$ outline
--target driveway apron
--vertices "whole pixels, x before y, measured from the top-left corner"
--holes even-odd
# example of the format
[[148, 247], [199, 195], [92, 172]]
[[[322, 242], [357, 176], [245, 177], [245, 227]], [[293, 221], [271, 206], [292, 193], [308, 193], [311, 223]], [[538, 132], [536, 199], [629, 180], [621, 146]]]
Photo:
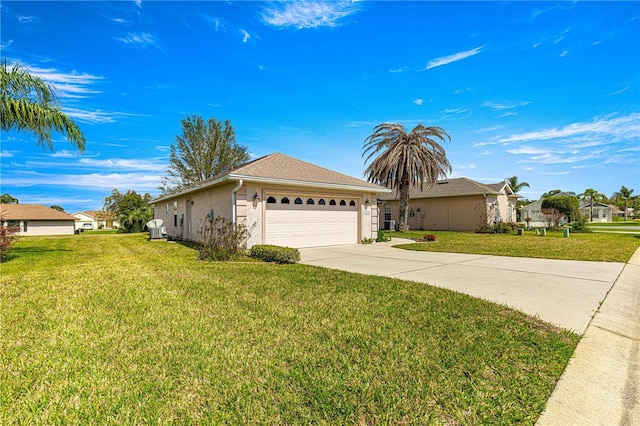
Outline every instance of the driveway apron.
[[392, 246], [411, 241], [394, 239], [393, 242], [309, 248], [301, 249], [301, 263], [363, 274], [384, 276], [424, 283], [456, 291], [508, 306], [580, 334], [584, 332], [589, 322], [626, 264], [615, 262], [596, 262], [538, 259], [466, 254], [412, 251], [393, 248]]

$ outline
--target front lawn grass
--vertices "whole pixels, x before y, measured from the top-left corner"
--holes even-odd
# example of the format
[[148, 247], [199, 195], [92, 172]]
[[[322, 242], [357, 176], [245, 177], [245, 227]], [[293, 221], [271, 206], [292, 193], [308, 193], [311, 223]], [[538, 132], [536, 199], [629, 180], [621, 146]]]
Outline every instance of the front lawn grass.
[[532, 230], [527, 230], [523, 236], [512, 234], [482, 234], [467, 232], [435, 231], [409, 231], [408, 233], [392, 232], [384, 233], [395, 237], [421, 239], [427, 234], [435, 235], [438, 241], [423, 243], [397, 245], [397, 247], [409, 250], [493, 255], [538, 258], [596, 261], [627, 262], [640, 246], [640, 240], [639, 236], [620, 234], [586, 233], [570, 233], [569, 238], [564, 238], [561, 231], [548, 231], [546, 236], [538, 235]]
[[368, 276], [301, 265], [281, 265], [257, 263], [210, 263], [195, 260], [197, 251], [182, 244], [147, 241], [145, 233], [89, 236], [21, 238], [10, 261], [2, 265], [1, 283], [0, 374], [0, 424], [362, 424], [534, 424], [577, 344], [578, 336], [502, 306], [427, 285], [388, 278]]

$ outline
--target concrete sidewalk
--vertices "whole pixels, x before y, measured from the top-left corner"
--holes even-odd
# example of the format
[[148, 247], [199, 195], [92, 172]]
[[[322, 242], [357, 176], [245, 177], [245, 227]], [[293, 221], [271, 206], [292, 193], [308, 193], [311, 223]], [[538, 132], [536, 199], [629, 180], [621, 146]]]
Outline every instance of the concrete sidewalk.
[[302, 263], [364, 274], [385, 276], [420, 282], [457, 291], [514, 308], [549, 322], [582, 334], [624, 266], [625, 263], [573, 261], [465, 254], [412, 251], [392, 248], [391, 246], [413, 241], [394, 238], [392, 242], [367, 245], [362, 244], [301, 249]]
[[640, 248], [625, 267], [587, 328], [559, 382], [547, 403], [546, 409], [537, 422], [538, 426], [555, 425], [616, 425], [625, 426], [640, 425]]

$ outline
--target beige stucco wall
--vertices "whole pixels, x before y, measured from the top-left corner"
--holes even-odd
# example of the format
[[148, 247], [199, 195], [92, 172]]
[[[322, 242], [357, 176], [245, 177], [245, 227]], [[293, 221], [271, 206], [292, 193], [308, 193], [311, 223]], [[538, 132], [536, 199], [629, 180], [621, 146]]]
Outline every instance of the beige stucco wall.
[[[483, 215], [482, 211], [485, 207], [488, 222], [493, 223], [494, 215], [492, 205], [497, 201], [499, 208], [499, 217], [502, 222], [515, 221], [515, 199], [509, 206], [509, 199], [507, 195], [491, 196], [477, 195], [473, 196], [417, 199], [410, 200], [409, 207], [410, 216], [408, 223], [410, 229], [463, 231], [472, 231], [478, 228], [482, 220]], [[399, 223], [399, 204], [397, 200], [386, 201], [387, 206], [391, 207], [391, 219]], [[384, 217], [384, 206], [381, 206], [381, 216]], [[383, 219], [379, 227], [384, 227]]]
[[[269, 195], [303, 196], [333, 198], [345, 197], [356, 200], [359, 209], [358, 226], [358, 239], [355, 243], [365, 238], [375, 238], [378, 229], [377, 222], [376, 198], [375, 194], [356, 192], [328, 190], [295, 186], [274, 185], [251, 182], [245, 182], [236, 194], [236, 216], [237, 223], [244, 223], [251, 234], [247, 242], [248, 247], [258, 244], [262, 244], [265, 239], [265, 224], [266, 200]], [[207, 189], [186, 195], [168, 199], [154, 204], [154, 218], [162, 219], [167, 231], [167, 235], [174, 238], [197, 241], [200, 237], [200, 230], [209, 211], [214, 210], [214, 216], [222, 216], [232, 220], [233, 213], [232, 204], [232, 191], [238, 182], [231, 182], [211, 189]], [[253, 205], [254, 196], [256, 196], [257, 204]], [[174, 216], [177, 221], [177, 226], [174, 225]], [[368, 199], [369, 205], [365, 204]]]

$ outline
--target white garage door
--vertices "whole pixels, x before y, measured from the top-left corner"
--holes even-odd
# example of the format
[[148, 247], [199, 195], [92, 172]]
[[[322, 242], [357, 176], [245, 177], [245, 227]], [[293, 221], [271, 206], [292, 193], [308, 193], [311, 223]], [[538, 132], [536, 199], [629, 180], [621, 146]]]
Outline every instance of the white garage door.
[[337, 198], [280, 196], [274, 195], [267, 197], [266, 212], [266, 243], [295, 248], [358, 243], [358, 236], [357, 204], [355, 199]]

